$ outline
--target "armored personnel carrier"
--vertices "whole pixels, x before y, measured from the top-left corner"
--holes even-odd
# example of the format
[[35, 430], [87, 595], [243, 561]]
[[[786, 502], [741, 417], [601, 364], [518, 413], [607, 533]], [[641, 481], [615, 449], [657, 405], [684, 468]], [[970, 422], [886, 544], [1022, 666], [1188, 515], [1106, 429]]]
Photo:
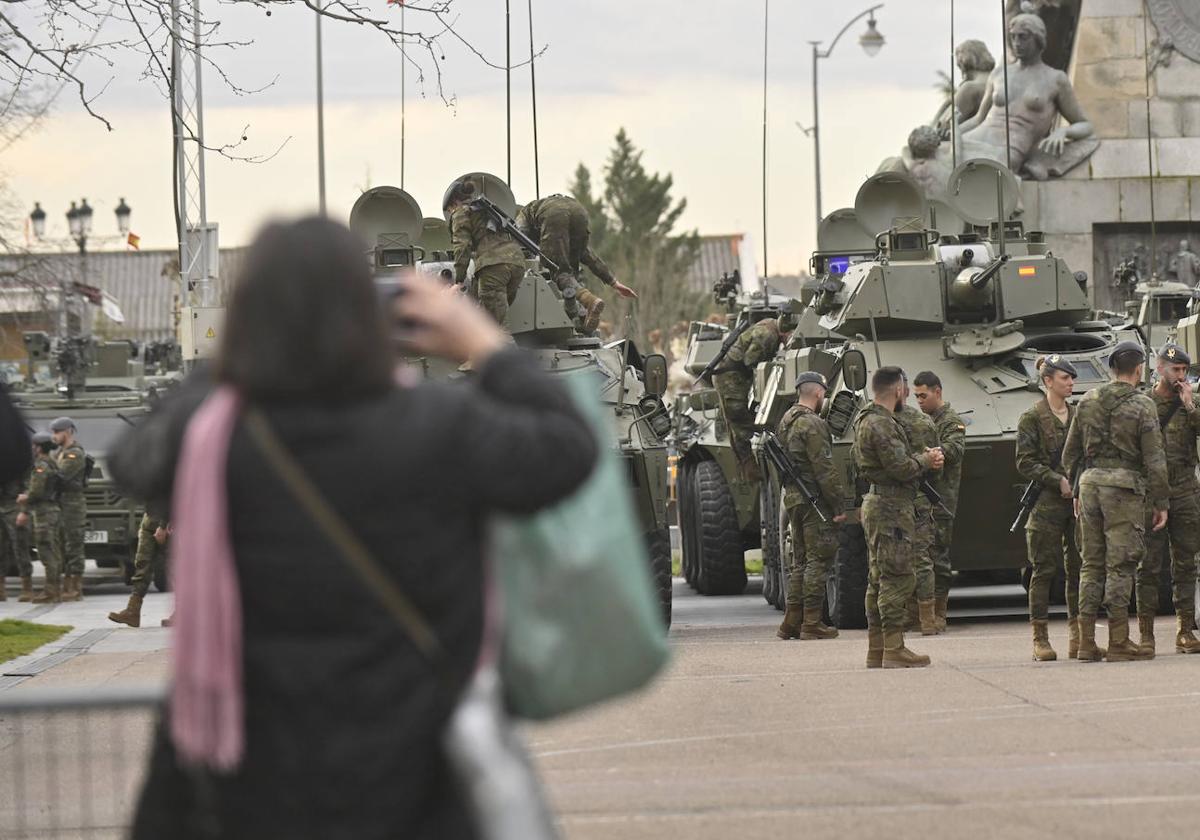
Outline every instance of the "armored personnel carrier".
[[[131, 342], [99, 342], [89, 338], [56, 339], [42, 332], [30, 332], [23, 335], [28, 355], [29, 374], [23, 382], [11, 384], [9, 392], [32, 430], [44, 431], [55, 417], [69, 415], [77, 424], [77, 438], [96, 462], [84, 492], [87, 504], [85, 527], [85, 554], [102, 568], [120, 568], [127, 583], [132, 575], [142, 508], [139, 502], [120, 495], [108, 476], [104, 453], [129, 426], [134, 425], [147, 413], [159, 396], [180, 380], [178, 370], [146, 374], [144, 357]], [[163, 592], [167, 589], [166, 568], [153, 569], [155, 586]]]
[[[834, 456], [851, 488], [858, 488], [850, 451], [853, 419], [870, 398], [865, 389], [871, 368], [897, 364], [911, 375], [931, 369], [943, 382], [945, 398], [965, 420], [967, 441], [951, 556], [956, 572], [1002, 572], [1016, 579], [1026, 560], [1022, 533], [1009, 533], [1023, 484], [1015, 469], [1015, 435], [1019, 415], [1041, 396], [1035, 366], [1039, 354], [1058, 353], [1068, 357], [1079, 371], [1076, 398], [1109, 380], [1107, 357], [1120, 340], [1144, 341], [1137, 330], [1094, 319], [1082, 281], [1048, 248], [1043, 236], [1010, 218], [1017, 204], [1017, 182], [1006, 169], [989, 161], [975, 160], [961, 163], [948, 182], [948, 210], [935, 215], [964, 221], [939, 231], [921, 190], [903, 174], [881, 173], [868, 180], [857, 194], [854, 215], [873, 257], [853, 262], [830, 286], [819, 326], [842, 338], [789, 349], [759, 369], [756, 382], [757, 424], [774, 427], [795, 398], [793, 382], [800, 371], [815, 370], [827, 375], [831, 384], [824, 412], [834, 436]], [[867, 561], [861, 526], [852, 523], [840, 529], [840, 547], [828, 587], [829, 615], [840, 627], [863, 627]], [[788, 556], [786, 529], [780, 528], [779, 478], [768, 473], [761, 512], [763, 534], [778, 541], [780, 556]], [[861, 505], [861, 492], [856, 492], [853, 505]]]
[[[609, 442], [627, 468], [631, 496], [644, 532], [653, 576], [668, 625], [671, 617], [671, 552], [666, 510], [668, 500], [666, 439], [670, 431], [670, 418], [662, 399], [667, 383], [666, 359], [660, 354], [642, 354], [631, 340], [603, 344], [593, 337], [579, 335], [564, 309], [561, 294], [541, 273], [537, 260], [531, 260], [525, 277], [509, 310], [505, 326], [516, 343], [538, 358], [548, 372], [556, 376], [585, 376], [594, 379], [598, 397], [608, 408], [611, 420]], [[350, 225], [371, 247], [371, 258], [378, 282], [386, 284], [389, 274], [411, 267], [446, 278], [445, 269], [453, 269], [445, 227], [422, 217], [419, 205], [405, 192], [393, 187], [375, 187], [362, 195], [351, 210]], [[487, 197], [511, 218], [516, 215], [516, 200], [504, 181], [484, 172], [462, 176], [475, 182], [478, 194]], [[416, 359], [408, 362], [421, 368], [426, 376], [450, 378], [461, 375], [456, 369], [435, 361]]]

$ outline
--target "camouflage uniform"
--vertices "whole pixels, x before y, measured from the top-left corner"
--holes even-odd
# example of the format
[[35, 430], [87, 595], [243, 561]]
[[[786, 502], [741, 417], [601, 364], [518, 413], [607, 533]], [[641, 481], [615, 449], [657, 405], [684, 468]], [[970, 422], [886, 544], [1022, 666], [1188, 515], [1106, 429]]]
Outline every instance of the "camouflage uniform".
[[845, 492], [842, 480], [833, 460], [831, 432], [823, 419], [806, 406], [797, 404], [790, 408], [781, 419], [778, 430], [779, 439], [796, 470], [820, 496], [823, 511], [830, 521], [824, 522], [798, 488], [788, 484], [784, 489], [783, 504], [787, 514], [793, 549], [786, 605], [820, 612], [823, 608], [830, 567], [837, 550], [836, 526], [831, 519], [845, 507]]
[[519, 229], [537, 243], [545, 256], [562, 270], [578, 278], [581, 273], [581, 265], [586, 266], [605, 285], [613, 285], [615, 278], [607, 266], [590, 248], [590, 226], [586, 209], [574, 198], [557, 194], [528, 203], [518, 214], [516, 222]]
[[474, 258], [476, 295], [480, 303], [501, 326], [505, 322], [509, 305], [514, 301], [525, 272], [525, 256], [519, 245], [506, 232], [493, 230], [486, 213], [461, 205], [453, 211], [450, 222], [453, 248], [455, 253], [455, 283], [465, 283], [469, 264]]
[[1080, 502], [1083, 539], [1079, 605], [1081, 621], [1096, 617], [1102, 601], [1110, 618], [1110, 634], [1113, 620], [1127, 621], [1134, 574], [1145, 551], [1146, 504], [1157, 510], [1167, 509], [1169, 498], [1166, 461], [1154, 403], [1128, 383], [1116, 381], [1098, 388], [1081, 401], [1069, 432], [1063, 460], [1069, 474], [1080, 475]]
[[1171, 419], [1162, 430], [1170, 491], [1170, 512], [1167, 527], [1150, 535], [1146, 561], [1139, 570], [1137, 585], [1138, 616], [1153, 616], [1157, 614], [1159, 573], [1169, 548], [1173, 588], [1173, 599], [1177, 615], [1194, 620], [1197, 571], [1197, 554], [1200, 550], [1200, 483], [1196, 476], [1198, 440], [1200, 436], [1200, 409], [1189, 412], [1184, 407], [1172, 408], [1179, 401], [1175, 395], [1163, 396], [1155, 390], [1150, 395], [1156, 407], [1159, 426], [1171, 413]]
[[166, 559], [166, 544], [159, 544], [154, 534], [158, 529], [167, 527], [167, 521], [163, 518], [154, 517], [147, 511], [143, 516], [139, 529], [137, 548], [135, 556], [134, 573], [131, 581], [133, 592], [140, 597], [144, 597], [149, 588], [157, 561]]
[[62, 448], [56, 453], [62, 491], [60, 496], [61, 526], [63, 533], [63, 574], [71, 576], [82, 576], [84, 572], [84, 534], [87, 510], [83, 484], [86, 464], [86, 452], [77, 442]]
[[44, 565], [46, 578], [46, 593], [52, 594], [56, 600], [63, 571], [62, 538], [59, 502], [57, 498], [57, 478], [60, 469], [52, 456], [39, 453], [36, 457], [30, 477], [27, 495], [26, 508], [33, 519], [33, 541], [37, 551], [38, 560]]
[[16, 520], [21, 509], [16, 500], [28, 485], [28, 476], [0, 486], [0, 577], [11, 574], [16, 574], [23, 578], [29, 578], [32, 574], [28, 527], [17, 527]]
[[[943, 469], [932, 474], [929, 480], [941, 496], [945, 507], [956, 514], [963, 458], [965, 451], [965, 425], [962, 419], [947, 401], [940, 409], [929, 416], [937, 431], [938, 445], [942, 449], [945, 459]], [[948, 596], [952, 574], [950, 551], [953, 533], [954, 517], [935, 505], [932, 509], [934, 533], [932, 550], [936, 596], [938, 600], [939, 620], [945, 620], [945, 601]]]
[[773, 358], [780, 344], [780, 332], [778, 319], [768, 318], [759, 321], [744, 331], [734, 343], [713, 377], [713, 383], [718, 394], [734, 452], [744, 471], [753, 463], [750, 441], [753, 430], [754, 416], [749, 407], [754, 368], [759, 363]]
[[[914, 498], [913, 566], [915, 579], [915, 596], [918, 601], [931, 601], [935, 594], [934, 558], [932, 553], [934, 538], [933, 506], [924, 493], [918, 492]], [[916, 455], [928, 448], [937, 447], [937, 431], [931, 419], [917, 408], [905, 403], [894, 416], [903, 428], [908, 441], [910, 454]]]
[[914, 503], [919, 481], [924, 471], [923, 463], [912, 455], [902, 427], [892, 412], [873, 403], [861, 412], [856, 421], [854, 453], [859, 476], [871, 484], [870, 491], [863, 499], [862, 519], [869, 555], [869, 569], [866, 608], [869, 629], [879, 629], [886, 633], [903, 633], [908, 603], [916, 585], [913, 571], [914, 521]]
[[1048, 621], [1050, 589], [1061, 562], [1065, 573], [1068, 619], [1075, 620], [1079, 612], [1079, 580], [1081, 559], [1076, 541], [1073, 500], [1062, 498], [1060, 484], [1066, 473], [1061, 462], [1054, 464], [1055, 457], [1059, 455], [1077, 410], [1068, 404], [1068, 419], [1065, 424], [1055, 415], [1045, 398], [1023, 413], [1019, 420], [1016, 447], [1016, 469], [1023, 479], [1037, 482], [1042, 489], [1026, 523], [1027, 556], [1032, 569], [1028, 595], [1030, 618], [1036, 621]]

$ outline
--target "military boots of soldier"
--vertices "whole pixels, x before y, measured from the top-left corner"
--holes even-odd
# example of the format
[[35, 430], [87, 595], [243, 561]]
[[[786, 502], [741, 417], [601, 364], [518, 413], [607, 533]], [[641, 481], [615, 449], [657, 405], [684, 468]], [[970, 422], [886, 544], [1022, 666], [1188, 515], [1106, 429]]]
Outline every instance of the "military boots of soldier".
[[1200, 641], [1195, 637], [1196, 624], [1193, 611], [1187, 610], [1177, 612], [1177, 633], [1175, 642], [1176, 652], [1186, 654], [1200, 653]]
[[42, 591], [37, 594], [31, 599], [31, 603], [39, 604], [48, 603], [57, 603], [61, 602], [61, 593], [58, 581], [52, 582], [47, 580], [44, 585]]
[[23, 576], [21, 579], [21, 592], [17, 599], [20, 602], [31, 602], [34, 596], [33, 584], [31, 576]]
[[1144, 655], [1149, 655], [1145, 658], [1154, 658], [1156, 652], [1156, 648], [1154, 632], [1154, 616], [1145, 616], [1139, 615], [1139, 639], [1138, 646]]
[[1109, 641], [1106, 657], [1109, 662], [1150, 660], [1155, 657], [1153, 651], [1146, 652], [1129, 638], [1129, 621], [1128, 616], [1115, 618], [1110, 616], [1109, 621]]
[[816, 640], [837, 638], [839, 634], [837, 629], [824, 624], [822, 620], [822, 607], [804, 607], [803, 622], [800, 628], [800, 640]]
[[73, 602], [83, 600], [82, 585], [82, 575], [67, 575], [63, 577], [63, 586], [61, 596], [61, 600], [65, 602]]
[[1048, 631], [1048, 620], [1031, 620], [1033, 640], [1033, 661], [1056, 661], [1057, 655], [1050, 643]]
[[108, 619], [116, 623], [124, 624], [130, 627], [137, 628], [140, 626], [140, 614], [143, 601], [143, 596], [136, 593], [131, 594], [126, 608], [119, 612], [109, 612]]
[[936, 632], [939, 634], [946, 632], [948, 624], [947, 614], [948, 610], [948, 593], [936, 595], [934, 603]]
[[800, 638], [800, 628], [803, 621], [803, 609], [798, 605], [792, 605], [788, 604], [786, 608], [785, 616], [780, 626], [777, 631], [777, 636], [782, 640], [791, 640]]
[[606, 304], [604, 300], [587, 289], [581, 287], [577, 294], [577, 300], [585, 308], [580, 316], [582, 323], [582, 331], [589, 335], [594, 334], [599, 325], [601, 316], [605, 308]]
[[1079, 659], [1080, 639], [1079, 619], [1077, 617], [1068, 619], [1068, 631], [1069, 635], [1068, 648], [1068, 659]]
[[1077, 623], [1080, 639], [1076, 658], [1082, 662], [1096, 662], [1104, 659], [1108, 651], [1096, 645], [1095, 634], [1097, 616], [1080, 614], [1077, 619]]
[[931, 661], [929, 656], [917, 654], [906, 647], [904, 643], [904, 634], [902, 630], [883, 631], [883, 646], [882, 665], [883, 669], [898, 668], [916, 668], [929, 666]]

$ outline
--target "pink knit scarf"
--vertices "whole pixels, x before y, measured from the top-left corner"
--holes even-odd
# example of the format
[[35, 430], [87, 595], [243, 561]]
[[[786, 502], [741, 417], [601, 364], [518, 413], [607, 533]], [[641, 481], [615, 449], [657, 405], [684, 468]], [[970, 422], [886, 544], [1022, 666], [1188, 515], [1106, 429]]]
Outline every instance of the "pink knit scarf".
[[180, 758], [186, 763], [226, 771], [237, 767], [243, 755], [244, 743], [241, 603], [231, 538], [226, 475], [230, 443], [240, 410], [240, 400], [233, 388], [221, 386], [208, 397], [187, 425], [175, 479], [171, 520], [173, 528], [172, 578], [175, 600], [173, 683], [170, 700], [170, 734]]

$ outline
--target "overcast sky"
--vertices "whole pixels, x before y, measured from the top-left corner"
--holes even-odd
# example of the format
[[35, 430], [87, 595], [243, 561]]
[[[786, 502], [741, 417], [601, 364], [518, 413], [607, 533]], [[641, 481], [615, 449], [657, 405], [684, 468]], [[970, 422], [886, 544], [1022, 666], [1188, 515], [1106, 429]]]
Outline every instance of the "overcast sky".
[[[607, 3], [579, 0], [534, 0], [535, 39], [546, 51], [537, 64], [542, 193], [564, 189], [579, 161], [599, 171], [618, 129], [625, 126], [651, 169], [674, 174], [676, 196], [689, 200], [683, 224], [702, 233], [749, 232], [763, 267], [761, 192], [763, 2], [688, 0]], [[238, 97], [211, 71], [205, 78], [208, 141], [229, 142], [249, 124], [247, 149], [261, 153], [288, 142], [270, 163], [248, 164], [207, 157], [209, 218], [220, 223], [223, 246], [245, 244], [265, 218], [311, 212], [317, 204], [314, 25], [312, 14], [301, 8], [276, 10], [270, 18], [253, 7], [230, 8], [207, 1], [204, 8], [222, 15], [225, 37], [254, 40], [254, 45], [211, 57], [247, 89], [276, 81], [266, 92]], [[23, 206], [39, 200], [50, 215], [51, 233], [65, 234], [63, 213], [71, 200], [86, 196], [97, 209], [95, 234], [115, 232], [111, 209], [123, 196], [134, 209], [133, 226], [146, 247], [173, 247], [169, 110], [159, 91], [139, 77], [140, 66], [132, 58], [112, 70], [94, 61], [84, 72], [97, 82], [113, 79], [97, 106], [115, 125], [110, 133], [64, 93], [43, 126], [0, 155], [0, 165]], [[887, 44], [875, 58], [866, 57], [856, 42], [866, 21], [855, 24], [820, 68], [824, 210], [852, 205], [857, 185], [887, 156], [897, 153], [912, 127], [928, 120], [936, 109], [935, 72], [950, 67], [949, 0], [893, 0], [876, 13]], [[810, 40], [831, 38], [862, 6], [831, 0], [774, 0], [770, 6], [769, 117], [769, 272], [793, 273], [805, 267], [815, 243], [812, 143], [794, 124], [812, 124]], [[363, 186], [400, 183], [399, 54], [379, 34], [327, 21], [325, 31], [327, 181], [331, 216], [343, 219]], [[421, 88], [409, 72], [405, 185], [428, 215], [438, 215], [440, 196], [451, 179], [467, 171], [505, 172], [504, 77], [452, 40], [444, 40], [443, 88], [454, 104], [444, 105], [430, 80]], [[495, 63], [504, 63], [504, 4], [499, 0], [456, 0], [457, 29]], [[528, 67], [513, 71], [513, 186], [520, 201], [534, 196]], [[992, 0], [957, 0], [957, 39], [982, 38], [999, 54], [1000, 5]], [[529, 57], [527, 0], [512, 0], [513, 61]], [[431, 24], [410, 11], [408, 27]]]

